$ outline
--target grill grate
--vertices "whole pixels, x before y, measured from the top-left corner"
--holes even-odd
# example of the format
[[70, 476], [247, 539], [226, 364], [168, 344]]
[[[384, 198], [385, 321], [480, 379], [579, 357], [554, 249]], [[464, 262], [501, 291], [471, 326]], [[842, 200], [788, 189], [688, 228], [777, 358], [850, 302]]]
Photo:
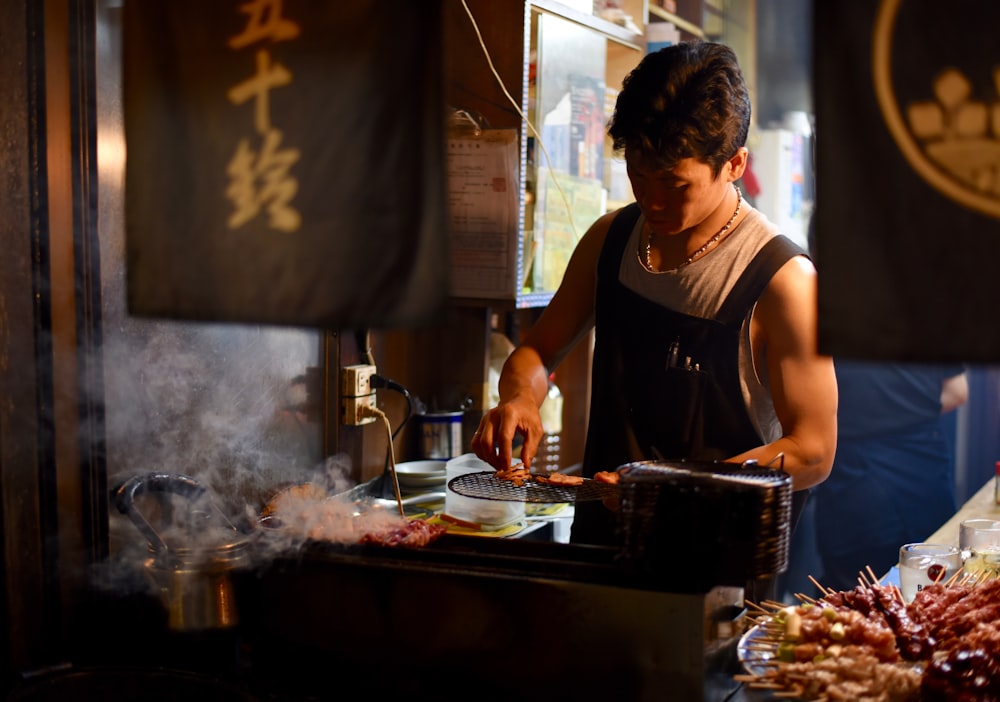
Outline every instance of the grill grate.
[[576, 486], [553, 485], [540, 483], [531, 478], [519, 487], [509, 480], [498, 478], [494, 472], [487, 471], [460, 475], [448, 482], [448, 488], [460, 496], [499, 501], [520, 501], [530, 503], [571, 503], [616, 498], [618, 494], [618, 486], [586, 478], [582, 485]]

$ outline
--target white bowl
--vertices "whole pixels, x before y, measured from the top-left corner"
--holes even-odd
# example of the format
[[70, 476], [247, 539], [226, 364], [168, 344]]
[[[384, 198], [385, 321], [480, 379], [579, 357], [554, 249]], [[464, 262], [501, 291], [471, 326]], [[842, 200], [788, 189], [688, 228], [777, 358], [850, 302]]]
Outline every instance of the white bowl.
[[446, 460], [418, 460], [396, 464], [395, 470], [400, 485], [418, 487], [444, 484], [446, 477]]
[[[524, 518], [525, 514], [525, 503], [521, 501], [501, 501], [467, 497], [458, 494], [449, 488], [446, 490], [445, 513], [454, 518], [495, 528], [504, 526]], [[490, 465], [473, 454], [465, 454], [448, 461], [446, 471], [449, 483], [453, 478], [469, 473], [490, 472], [494, 470]]]

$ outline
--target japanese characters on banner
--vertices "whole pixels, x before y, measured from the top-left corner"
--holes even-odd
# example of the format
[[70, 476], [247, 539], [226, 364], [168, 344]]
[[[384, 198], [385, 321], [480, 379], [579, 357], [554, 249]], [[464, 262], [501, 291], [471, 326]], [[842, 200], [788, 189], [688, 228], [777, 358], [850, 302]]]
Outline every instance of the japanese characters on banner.
[[930, 0], [855, 0], [814, 3], [817, 203], [814, 224], [814, 245], [819, 272], [820, 350], [837, 356], [879, 360], [995, 362], [1000, 359], [1000, 326], [993, 321], [991, 304], [997, 297], [997, 272], [1000, 261], [1000, 41], [1000, 2], [957, 0], [944, 4]]
[[429, 320], [440, 310], [448, 294], [448, 228], [444, 163], [445, 111], [441, 23], [442, 1], [359, 0], [348, 3], [319, 3], [306, 0], [175, 0], [124, 4], [123, 85], [126, 143], [126, 227], [128, 304], [131, 314], [180, 319], [264, 323], [329, 328], [409, 326]]
[[231, 50], [252, 52], [254, 73], [227, 91], [227, 98], [236, 105], [246, 105], [253, 109], [256, 151], [247, 138], [241, 139], [227, 169], [230, 179], [226, 194], [234, 206], [227, 223], [231, 229], [239, 228], [258, 215], [266, 207], [269, 226], [279, 231], [293, 232], [301, 227], [301, 217], [292, 202], [299, 185], [290, 169], [299, 160], [300, 150], [282, 146], [283, 133], [272, 124], [270, 107], [272, 90], [291, 84], [294, 76], [285, 66], [272, 60], [269, 44], [296, 39], [301, 32], [299, 25], [283, 15], [281, 2], [256, 2], [238, 7], [240, 12], [247, 15], [246, 25], [239, 34], [229, 39], [227, 44]]

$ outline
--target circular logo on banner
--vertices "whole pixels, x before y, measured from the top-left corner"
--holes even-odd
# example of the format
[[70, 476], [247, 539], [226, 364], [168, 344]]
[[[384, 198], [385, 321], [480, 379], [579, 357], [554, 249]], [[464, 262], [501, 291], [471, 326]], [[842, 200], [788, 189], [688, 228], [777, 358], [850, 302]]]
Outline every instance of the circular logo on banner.
[[877, 102], [890, 133], [908, 163], [928, 185], [961, 206], [1000, 219], [1000, 44], [997, 40], [997, 28], [1000, 24], [1000, 2], [977, 0], [953, 0], [944, 7], [936, 0], [882, 0], [878, 9], [873, 36], [872, 66]]

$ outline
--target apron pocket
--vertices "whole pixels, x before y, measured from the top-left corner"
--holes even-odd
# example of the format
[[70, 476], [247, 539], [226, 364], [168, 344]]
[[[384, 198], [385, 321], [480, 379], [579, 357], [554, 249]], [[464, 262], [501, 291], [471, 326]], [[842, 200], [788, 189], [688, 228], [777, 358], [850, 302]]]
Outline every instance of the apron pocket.
[[704, 443], [703, 414], [704, 389], [708, 374], [700, 370], [670, 367], [643, 382], [637, 382], [633, 388], [633, 400], [629, 408], [630, 419], [640, 448], [651, 456], [668, 460], [690, 456], [698, 452]]

